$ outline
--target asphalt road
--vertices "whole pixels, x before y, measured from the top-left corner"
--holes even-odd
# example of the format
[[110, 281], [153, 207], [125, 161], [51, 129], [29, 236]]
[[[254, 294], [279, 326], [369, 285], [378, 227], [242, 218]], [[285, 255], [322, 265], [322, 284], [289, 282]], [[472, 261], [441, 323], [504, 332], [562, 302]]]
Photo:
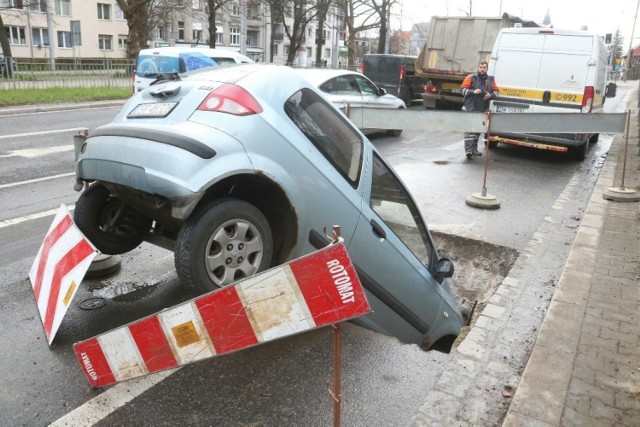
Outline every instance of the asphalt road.
[[[27, 274], [56, 209], [62, 203], [73, 204], [78, 196], [72, 189], [73, 154], [70, 148], [75, 127], [94, 128], [111, 120], [117, 108], [96, 109], [0, 117], [0, 257], [0, 352], [3, 362], [0, 367], [0, 425], [33, 425], [50, 424], [79, 406], [87, 422], [93, 416], [103, 425], [209, 424], [240, 425], [252, 424], [327, 425], [332, 421], [332, 402], [325, 388], [332, 379], [332, 331], [327, 328], [184, 367], [137, 397], [133, 380], [104, 391], [90, 389], [71, 353], [71, 344], [193, 297], [182, 289], [176, 277], [171, 252], [145, 244], [123, 258], [122, 271], [106, 280], [85, 280], [51, 348], [46, 344]], [[604, 135], [582, 163], [554, 154], [504, 147], [494, 150], [488, 173], [488, 191], [500, 199], [503, 207], [493, 212], [466, 207], [464, 197], [480, 190], [483, 182], [483, 161], [468, 161], [463, 157], [462, 135], [450, 133], [422, 133], [405, 131], [400, 138], [373, 135], [372, 140], [398, 171], [420, 205], [431, 228], [522, 251], [563, 190], [570, 187], [576, 216], [583, 210], [612, 137]], [[342, 420], [344, 425], [405, 425], [416, 411], [447, 358], [446, 354], [424, 351], [347, 323], [343, 328]], [[105, 307], [84, 311], [77, 303], [96, 297], [104, 298]], [[99, 395], [109, 396], [95, 407], [82, 404]], [[607, 101], [610, 109], [626, 95], [619, 89], [617, 98]], [[130, 403], [119, 408], [118, 398]]]

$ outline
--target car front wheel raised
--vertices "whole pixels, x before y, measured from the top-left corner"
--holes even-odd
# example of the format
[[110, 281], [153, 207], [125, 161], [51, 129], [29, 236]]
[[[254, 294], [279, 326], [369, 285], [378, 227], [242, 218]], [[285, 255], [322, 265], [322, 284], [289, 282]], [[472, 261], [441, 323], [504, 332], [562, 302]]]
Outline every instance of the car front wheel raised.
[[111, 194], [107, 188], [100, 184], [94, 184], [81, 194], [75, 206], [74, 213], [74, 221], [83, 233], [94, 245], [100, 251], [105, 254], [114, 255], [126, 253], [134, 249], [143, 242], [144, 234], [150, 229], [151, 221], [133, 211], [119, 199]]
[[207, 203], [195, 211], [185, 223], [179, 232], [174, 251], [176, 271], [183, 284], [201, 293], [208, 292], [254, 275], [270, 266], [273, 254], [273, 242], [270, 228], [264, 215], [254, 206], [242, 200], [224, 198]]

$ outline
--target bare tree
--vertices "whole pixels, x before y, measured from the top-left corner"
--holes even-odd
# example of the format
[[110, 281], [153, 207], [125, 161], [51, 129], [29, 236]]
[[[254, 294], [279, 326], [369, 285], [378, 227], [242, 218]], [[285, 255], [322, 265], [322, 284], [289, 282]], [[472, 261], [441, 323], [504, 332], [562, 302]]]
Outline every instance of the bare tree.
[[[323, 0], [264, 0], [270, 5], [272, 16], [272, 24], [282, 24], [285, 33], [290, 41], [289, 51], [287, 58], [287, 64], [292, 64], [294, 60], [296, 53], [304, 44], [306, 40], [306, 30], [310, 22], [318, 17], [319, 5]], [[292, 23], [289, 28], [285, 21], [286, 18], [292, 18]]]
[[216, 42], [215, 40], [217, 31], [216, 18], [219, 10], [232, 1], [233, 0], [207, 0], [208, 14], [209, 38], [209, 48], [216, 48]]
[[154, 4], [154, 0], [116, 0], [117, 4], [123, 12], [124, 16], [127, 21], [129, 32], [127, 40], [127, 57], [131, 59], [136, 58], [140, 50], [146, 48], [149, 34], [149, 22], [150, 12]]
[[367, 0], [379, 18], [380, 25], [378, 49], [378, 53], [384, 53], [386, 49], [387, 36], [389, 29], [389, 20], [392, 7], [397, 4], [397, 0]]
[[371, 0], [343, 0], [345, 5], [346, 27], [348, 34], [347, 46], [349, 47], [348, 52], [348, 64], [355, 64], [356, 44], [356, 39], [359, 33], [380, 27], [380, 17], [372, 7]]

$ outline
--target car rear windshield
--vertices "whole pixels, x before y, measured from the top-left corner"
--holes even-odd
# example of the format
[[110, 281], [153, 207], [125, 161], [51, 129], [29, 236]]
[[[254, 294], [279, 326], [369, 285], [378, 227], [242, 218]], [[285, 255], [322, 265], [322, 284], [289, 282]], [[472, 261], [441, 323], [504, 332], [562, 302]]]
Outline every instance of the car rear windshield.
[[163, 73], [168, 73], [177, 72], [182, 73], [199, 69], [218, 65], [214, 60], [198, 52], [184, 52], [177, 56], [157, 55], [140, 55], [137, 60], [136, 73], [139, 77], [146, 77], [151, 78]]

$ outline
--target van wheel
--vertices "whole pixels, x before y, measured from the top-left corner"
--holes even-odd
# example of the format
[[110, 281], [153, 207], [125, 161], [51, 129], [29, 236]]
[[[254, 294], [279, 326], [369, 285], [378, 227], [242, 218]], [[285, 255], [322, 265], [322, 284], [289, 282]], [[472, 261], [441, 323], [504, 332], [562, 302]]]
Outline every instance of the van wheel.
[[273, 255], [273, 241], [270, 227], [264, 215], [253, 205], [241, 200], [229, 198], [224, 198], [211, 201], [201, 206], [189, 217], [179, 232], [174, 252], [175, 267], [182, 284], [191, 289], [204, 293], [226, 286], [253, 275], [270, 267]]
[[571, 153], [575, 159], [582, 161], [587, 157], [587, 155], [589, 144], [589, 140], [587, 139], [588, 140], [581, 145], [576, 147], [571, 148]]
[[403, 100], [407, 108], [411, 107], [414, 95], [412, 91], [408, 91], [408, 92], [404, 99]]
[[403, 130], [399, 129], [401, 130], [387, 130], [386, 133], [388, 136], [397, 137], [401, 135], [403, 131]]

